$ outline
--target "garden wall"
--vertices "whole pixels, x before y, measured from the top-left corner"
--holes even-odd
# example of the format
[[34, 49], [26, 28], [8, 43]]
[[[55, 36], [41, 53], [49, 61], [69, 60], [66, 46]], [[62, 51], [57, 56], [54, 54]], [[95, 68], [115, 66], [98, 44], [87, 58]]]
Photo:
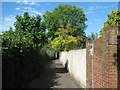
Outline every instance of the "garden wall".
[[78, 82], [78, 85], [79, 83], [82, 87], [86, 87], [86, 49], [83, 49], [79, 50], [72, 50], [68, 52], [61, 52], [60, 55], [60, 60], [65, 67], [67, 67], [68, 64], [68, 70], [73, 78]]
[[118, 86], [120, 82], [119, 83], [119, 78], [118, 78], [120, 74], [119, 73], [119, 64], [120, 60], [119, 62], [120, 53], [118, 48], [119, 46], [118, 41], [119, 43], [118, 38], [120, 31], [119, 32], [119, 27], [114, 26], [111, 26], [104, 28], [103, 37], [99, 39], [92, 41], [87, 41], [86, 45], [87, 53], [86, 64], [87, 62], [86, 66], [87, 65], [86, 69], [87, 73], [86, 80], [87, 88], [118, 88]]
[[89, 88], [119, 88], [120, 90], [120, 27], [118, 26], [107, 26], [109, 27], [105, 27], [103, 33], [103, 37], [99, 39], [94, 40], [90, 40], [86, 42], [86, 49], [77, 50], [73, 50], [68, 52], [61, 52], [60, 55], [60, 60], [66, 68], [67, 63], [66, 65], [67, 60], [68, 62], [68, 69], [71, 75], [76, 79], [78, 83], [84, 87]]

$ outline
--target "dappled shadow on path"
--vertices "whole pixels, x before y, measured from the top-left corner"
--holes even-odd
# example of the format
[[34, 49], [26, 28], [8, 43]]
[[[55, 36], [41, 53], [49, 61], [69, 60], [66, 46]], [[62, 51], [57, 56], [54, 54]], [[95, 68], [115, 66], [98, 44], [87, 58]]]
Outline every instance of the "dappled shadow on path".
[[39, 77], [35, 79], [29, 84], [28, 88], [51, 88], [52, 87], [61, 85], [58, 80], [61, 76], [60, 74], [62, 74], [66, 73], [66, 69], [62, 66], [62, 64], [57, 61], [54, 60], [48, 64], [45, 70]]

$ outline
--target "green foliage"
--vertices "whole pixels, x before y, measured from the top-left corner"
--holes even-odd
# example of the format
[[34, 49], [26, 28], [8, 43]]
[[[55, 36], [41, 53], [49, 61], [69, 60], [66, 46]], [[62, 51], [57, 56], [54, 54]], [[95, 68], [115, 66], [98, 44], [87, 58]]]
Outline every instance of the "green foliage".
[[51, 12], [48, 11], [43, 15], [46, 26], [48, 30], [48, 33], [47, 33], [49, 37], [53, 40], [54, 38], [58, 36], [59, 35], [55, 35], [55, 33], [60, 27], [61, 23], [65, 28], [68, 24], [70, 24], [72, 29], [69, 34], [69, 35], [77, 37], [75, 36], [79, 36], [84, 35], [84, 29], [86, 28], [85, 21], [87, 20], [83, 11], [82, 8], [77, 8], [76, 6], [66, 5], [60, 5], [58, 6]]
[[35, 44], [41, 47], [46, 43], [44, 42], [48, 39], [47, 38], [45, 34], [45, 31], [46, 27], [45, 29], [44, 24], [45, 23], [41, 22], [41, 17], [39, 16], [33, 17], [35, 16], [31, 17], [30, 17], [28, 13], [24, 13], [23, 17], [21, 16], [16, 16], [16, 22], [14, 23], [15, 27], [15, 30], [19, 32], [20, 30], [22, 32], [23, 30], [23, 36], [24, 34], [27, 38], [29, 35], [29, 38], [31, 38], [34, 44]]
[[74, 49], [77, 43], [78, 42], [76, 37], [70, 36], [66, 37], [68, 38], [58, 37], [57, 37], [52, 41], [51, 45], [52, 43], [52, 48], [57, 51], [66, 51]]
[[[73, 49], [82, 48], [80, 47], [85, 47], [85, 41], [86, 39], [84, 30], [87, 26], [86, 27], [85, 22], [87, 19], [85, 16], [84, 12], [83, 12], [82, 8], [79, 8], [75, 6], [67, 5], [59, 5], [51, 12], [48, 11], [43, 15], [45, 24], [47, 29], [48, 29], [48, 33], [47, 34], [49, 38], [50, 43], [51, 44], [47, 45], [47, 47], [52, 50], [61, 51], [67, 51]], [[48, 47], [53, 47], [51, 48]]]
[[103, 28], [107, 26], [120, 26], [120, 10], [116, 11], [112, 11], [112, 12], [109, 16], [108, 14], [108, 19], [104, 24], [104, 26], [100, 31], [99, 37], [101, 38], [102, 36]]
[[52, 45], [53, 50], [58, 51], [68, 51], [69, 50], [81, 48], [85, 46], [85, 36], [77, 36], [77, 37], [70, 35], [72, 29], [70, 24], [69, 24], [65, 27], [62, 25], [60, 25], [60, 29], [59, 27], [56, 33], [55, 31], [55, 35], [58, 35], [58, 37], [56, 37], [51, 43], [51, 47]]
[[112, 11], [112, 12], [109, 16], [108, 14], [108, 19], [110, 20], [108, 20], [104, 23], [104, 27], [109, 26], [120, 26], [120, 10], [116, 11]]
[[39, 74], [43, 69], [46, 64], [50, 59], [45, 50], [42, 50], [43, 44], [44, 46], [47, 40], [47, 36], [46, 38], [44, 23], [42, 21], [41, 23], [41, 18], [40, 16], [32, 17], [27, 13], [23, 13], [25, 14], [22, 16], [16, 16], [16, 22], [14, 23], [15, 27], [15, 30], [12, 30], [12, 28], [5, 32], [3, 32], [2, 37], [2, 55], [3, 63], [2, 61], [3, 71], [3, 88], [22, 88], [27, 87], [28, 82], [32, 80], [35, 77], [39, 75]]
[[101, 33], [103, 33], [103, 29], [102, 28], [99, 32], [99, 38], [102, 38], [103, 34]]

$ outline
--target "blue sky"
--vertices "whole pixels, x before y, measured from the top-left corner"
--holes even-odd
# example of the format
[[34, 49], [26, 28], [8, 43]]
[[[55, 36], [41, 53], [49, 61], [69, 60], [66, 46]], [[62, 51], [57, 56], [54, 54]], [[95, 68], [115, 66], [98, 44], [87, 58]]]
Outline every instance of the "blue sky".
[[51, 11], [56, 7], [61, 4], [66, 4], [73, 5], [78, 7], [83, 8], [85, 14], [88, 20], [87, 19], [86, 23], [88, 26], [85, 31], [88, 36], [91, 32], [99, 33], [99, 30], [103, 27], [103, 23], [107, 20], [108, 20], [107, 15], [111, 13], [111, 11], [115, 11], [118, 10], [118, 2], [28, 2], [28, 0], [22, 0], [24, 1], [10, 2], [2, 2], [2, 26], [0, 22], [0, 34], [3, 30], [4, 31], [8, 30], [11, 25], [13, 28], [13, 24], [15, 20], [15, 16], [17, 15], [21, 15], [25, 12], [27, 12], [31, 15], [38, 15], [38, 14], [42, 16], [46, 11], [46, 10]]

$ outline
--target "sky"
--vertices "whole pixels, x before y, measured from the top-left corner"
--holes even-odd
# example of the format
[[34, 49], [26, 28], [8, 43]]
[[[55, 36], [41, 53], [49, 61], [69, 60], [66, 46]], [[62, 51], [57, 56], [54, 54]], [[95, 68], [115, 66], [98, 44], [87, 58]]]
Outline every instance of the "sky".
[[46, 11], [50, 11], [50, 12], [54, 10], [54, 8], [61, 4], [64, 4], [73, 5], [77, 7], [82, 8], [86, 17], [88, 20], [85, 22], [88, 26], [85, 31], [86, 33], [86, 35], [90, 35], [92, 33], [90, 32], [99, 33], [99, 31], [103, 26], [104, 22], [108, 20], [108, 19], [107, 15], [112, 13], [111, 12], [111, 11], [115, 11], [118, 10], [118, 2], [30, 2], [27, 0], [21, 0], [23, 1], [9, 2], [1, 2], [0, 5], [2, 9], [2, 14], [0, 16], [2, 15], [2, 18], [0, 20], [0, 34], [2, 31], [6, 31], [8, 30], [10, 26], [14, 28], [13, 24], [15, 21], [15, 16], [18, 15], [23, 15], [24, 12], [28, 12], [31, 16], [41, 15], [42, 17], [43, 13], [44, 15]]

